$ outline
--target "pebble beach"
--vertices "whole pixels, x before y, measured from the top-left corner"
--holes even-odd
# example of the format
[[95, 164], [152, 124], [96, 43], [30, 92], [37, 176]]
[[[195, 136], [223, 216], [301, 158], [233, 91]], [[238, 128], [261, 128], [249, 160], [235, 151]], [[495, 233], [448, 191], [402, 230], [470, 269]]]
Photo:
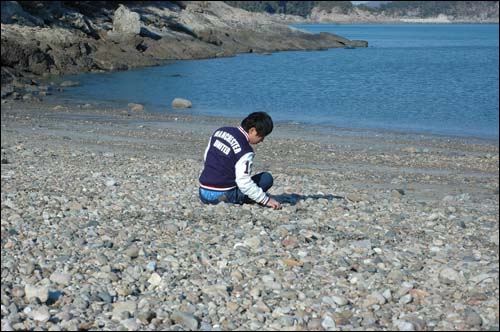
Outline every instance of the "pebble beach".
[[192, 116], [188, 112], [157, 114], [93, 105], [36, 103], [9, 100], [1, 105], [1, 313], [2, 331], [25, 330], [56, 331], [177, 330], [276, 330], [346, 331], [351, 330], [499, 330], [499, 141], [466, 138], [311, 127], [293, 123], [276, 123], [272, 134], [255, 148], [254, 173], [269, 171], [275, 178], [270, 194], [284, 206], [278, 211], [256, 205], [203, 205], [198, 198], [198, 178], [203, 166], [203, 153], [211, 133], [220, 126], [239, 124], [240, 119]]

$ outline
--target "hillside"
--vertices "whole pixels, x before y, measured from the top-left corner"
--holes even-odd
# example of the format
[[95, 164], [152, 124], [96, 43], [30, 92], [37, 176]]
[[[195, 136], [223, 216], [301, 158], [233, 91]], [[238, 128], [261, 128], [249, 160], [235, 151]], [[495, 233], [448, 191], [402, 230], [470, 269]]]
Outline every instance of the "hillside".
[[377, 6], [362, 5], [354, 5], [349, 1], [227, 1], [230, 5], [253, 11], [281, 15], [282, 19], [289, 21], [301, 21], [305, 23], [499, 23], [499, 12], [498, 1], [397, 1], [379, 2]]

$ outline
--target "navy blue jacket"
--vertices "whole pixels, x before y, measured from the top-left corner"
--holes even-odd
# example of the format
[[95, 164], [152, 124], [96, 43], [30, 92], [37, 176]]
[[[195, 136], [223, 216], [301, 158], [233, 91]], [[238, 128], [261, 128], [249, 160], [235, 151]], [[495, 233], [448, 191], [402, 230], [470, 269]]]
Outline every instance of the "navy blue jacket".
[[251, 177], [251, 171], [253, 163], [254, 152], [250, 144], [248, 135], [242, 127], [223, 127], [216, 130], [211, 137], [205, 152], [204, 161], [205, 161], [204, 168], [199, 179], [201, 187], [209, 190], [222, 191], [227, 191], [237, 187], [246, 195], [253, 200], [262, 204], [266, 204], [269, 198], [263, 190], [255, 184]]

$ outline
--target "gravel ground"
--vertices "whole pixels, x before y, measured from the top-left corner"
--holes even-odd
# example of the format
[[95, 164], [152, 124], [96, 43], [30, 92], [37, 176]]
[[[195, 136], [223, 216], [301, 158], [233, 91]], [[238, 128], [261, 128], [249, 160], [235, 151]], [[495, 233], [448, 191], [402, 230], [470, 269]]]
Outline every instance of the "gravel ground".
[[157, 115], [88, 105], [59, 105], [3, 101], [1, 117], [1, 266], [1, 308], [2, 330], [417, 330], [499, 330], [499, 142], [472, 139], [306, 127], [290, 123], [278, 123], [266, 141], [256, 147], [255, 172], [270, 171], [276, 179], [271, 194], [284, 205], [279, 211], [254, 205], [203, 205], [197, 197], [197, 180], [202, 167], [203, 150], [212, 131], [222, 125], [237, 125], [240, 120], [170, 114]]

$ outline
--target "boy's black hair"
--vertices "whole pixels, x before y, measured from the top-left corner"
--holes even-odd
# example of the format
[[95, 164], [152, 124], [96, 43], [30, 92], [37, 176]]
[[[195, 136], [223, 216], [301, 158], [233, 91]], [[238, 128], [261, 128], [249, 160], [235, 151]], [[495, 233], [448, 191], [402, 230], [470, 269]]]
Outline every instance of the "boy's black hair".
[[268, 135], [272, 132], [273, 128], [273, 122], [271, 117], [267, 113], [263, 112], [255, 112], [248, 115], [240, 124], [247, 133], [253, 127], [255, 127], [258, 135], [264, 137]]

